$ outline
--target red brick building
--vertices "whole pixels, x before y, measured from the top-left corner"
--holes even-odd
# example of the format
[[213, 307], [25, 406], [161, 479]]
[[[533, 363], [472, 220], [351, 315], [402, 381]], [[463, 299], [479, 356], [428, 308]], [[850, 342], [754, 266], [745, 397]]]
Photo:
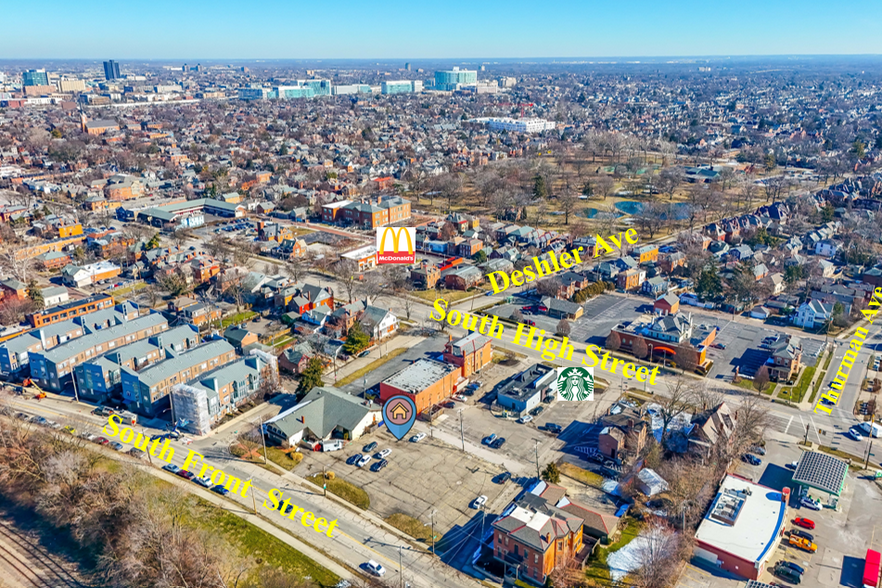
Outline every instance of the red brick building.
[[460, 367], [462, 376], [466, 378], [479, 371], [491, 362], [492, 356], [491, 338], [474, 331], [468, 335], [454, 342], [451, 337], [445, 347], [443, 355], [444, 361]]

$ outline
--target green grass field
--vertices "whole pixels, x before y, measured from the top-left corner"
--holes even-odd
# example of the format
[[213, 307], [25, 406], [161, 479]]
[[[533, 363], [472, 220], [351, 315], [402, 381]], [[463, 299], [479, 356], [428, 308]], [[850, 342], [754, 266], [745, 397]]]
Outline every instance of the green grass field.
[[[366, 511], [370, 506], [370, 500], [366, 491], [359, 487], [336, 476], [333, 480], [327, 480], [327, 490], [343, 499], [360, 508]], [[321, 488], [323, 484], [322, 474], [316, 474], [307, 478], [307, 479]]]

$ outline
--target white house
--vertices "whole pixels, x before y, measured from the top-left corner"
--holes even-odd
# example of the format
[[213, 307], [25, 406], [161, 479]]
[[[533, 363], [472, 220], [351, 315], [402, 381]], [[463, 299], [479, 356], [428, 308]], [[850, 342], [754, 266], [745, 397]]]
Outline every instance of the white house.
[[832, 317], [834, 304], [827, 304], [812, 300], [801, 305], [798, 310], [794, 319], [794, 324], [804, 328], [816, 328], [821, 326]]
[[815, 254], [826, 257], [834, 257], [838, 252], [840, 248], [839, 244], [830, 240], [826, 239], [815, 244]]
[[44, 303], [44, 307], [47, 308], [69, 301], [69, 296], [67, 288], [62, 286], [52, 286], [42, 289], [41, 291]]
[[394, 335], [397, 331], [399, 324], [398, 318], [390, 311], [379, 307], [368, 305], [365, 310], [360, 320], [363, 327], [373, 340], [379, 340]]

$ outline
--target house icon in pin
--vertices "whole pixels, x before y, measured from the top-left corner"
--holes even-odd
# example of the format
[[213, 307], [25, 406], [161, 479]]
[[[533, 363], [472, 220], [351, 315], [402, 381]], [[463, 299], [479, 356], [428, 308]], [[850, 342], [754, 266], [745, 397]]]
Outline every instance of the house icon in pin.
[[408, 411], [406, 407], [403, 402], [399, 402], [388, 412], [394, 420], [406, 420], [408, 417]]

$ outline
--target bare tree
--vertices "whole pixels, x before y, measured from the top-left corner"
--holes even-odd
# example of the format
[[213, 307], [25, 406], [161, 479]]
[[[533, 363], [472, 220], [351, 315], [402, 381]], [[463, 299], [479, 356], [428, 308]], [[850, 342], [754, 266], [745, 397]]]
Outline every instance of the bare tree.
[[661, 405], [659, 415], [662, 421], [662, 443], [671, 435], [670, 425], [683, 414], [691, 408], [691, 400], [693, 396], [694, 380], [679, 373], [676, 377], [668, 379], [666, 383], [667, 395], [657, 395], [656, 402]]
[[653, 517], [641, 535], [642, 540], [637, 550], [637, 557], [640, 563], [639, 569], [634, 573], [636, 584], [642, 588], [666, 588], [674, 581], [681, 562], [687, 561], [691, 556], [691, 546], [684, 533], [679, 533], [663, 520], [659, 518]]
[[753, 386], [758, 392], [763, 393], [767, 388], [770, 382], [768, 369], [764, 364], [757, 369], [753, 379]]

